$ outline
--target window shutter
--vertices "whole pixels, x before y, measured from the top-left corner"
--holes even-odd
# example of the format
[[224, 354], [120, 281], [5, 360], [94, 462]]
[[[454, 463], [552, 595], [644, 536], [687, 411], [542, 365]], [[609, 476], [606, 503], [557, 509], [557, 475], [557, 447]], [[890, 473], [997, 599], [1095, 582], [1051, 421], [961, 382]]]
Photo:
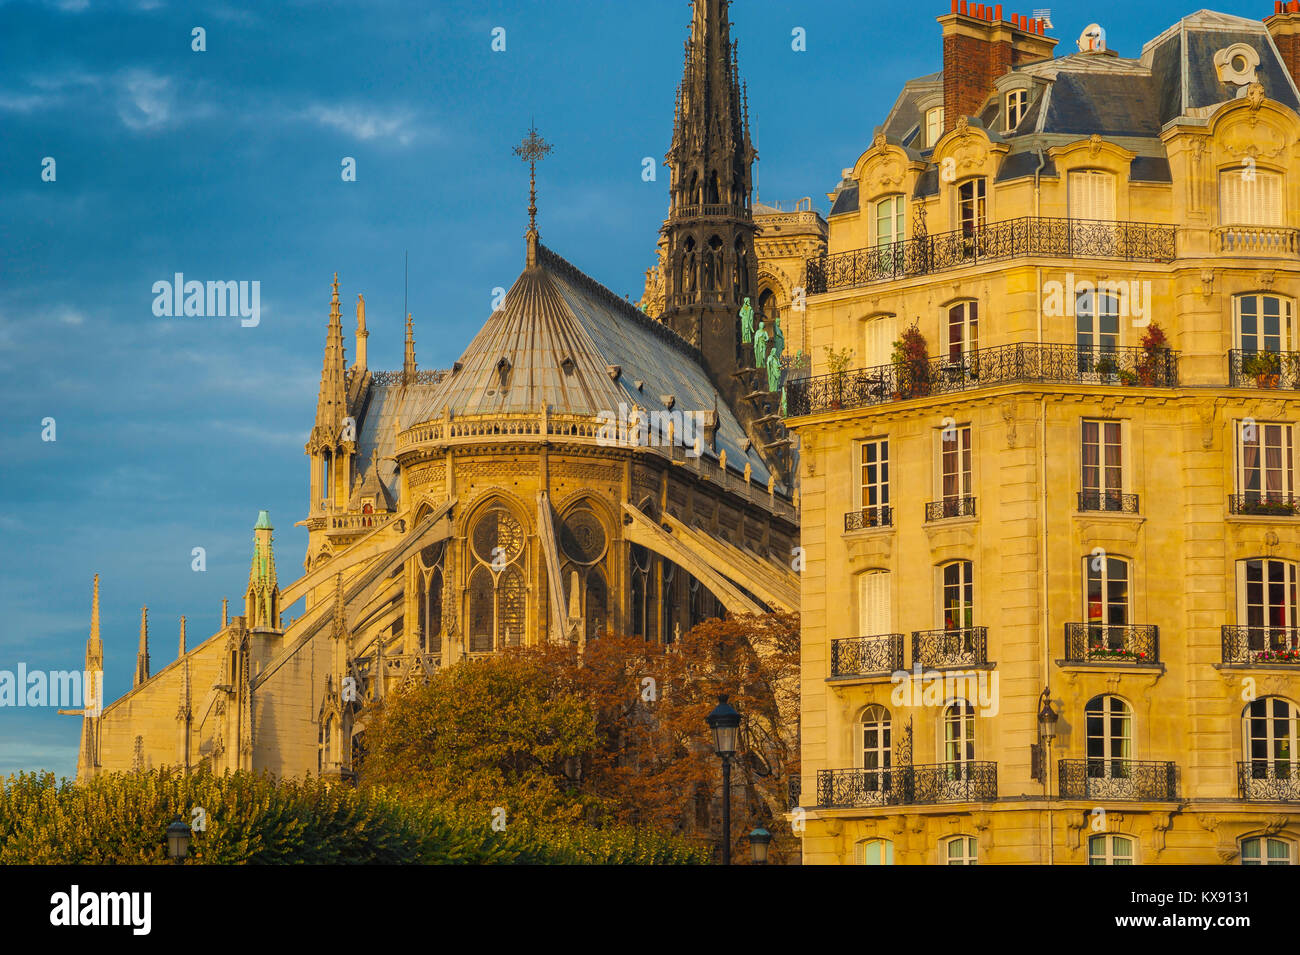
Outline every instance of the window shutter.
[[1076, 219], [1107, 220], [1115, 220], [1115, 186], [1114, 177], [1107, 173], [1091, 170], [1070, 172], [1069, 187], [1070, 217]]
[[897, 318], [893, 316], [885, 316], [867, 321], [864, 361], [867, 367], [890, 364], [892, 357], [892, 345], [897, 336]]
[[863, 573], [859, 579], [860, 636], [873, 636], [889, 633], [891, 624], [890, 591], [890, 575], [887, 571]]

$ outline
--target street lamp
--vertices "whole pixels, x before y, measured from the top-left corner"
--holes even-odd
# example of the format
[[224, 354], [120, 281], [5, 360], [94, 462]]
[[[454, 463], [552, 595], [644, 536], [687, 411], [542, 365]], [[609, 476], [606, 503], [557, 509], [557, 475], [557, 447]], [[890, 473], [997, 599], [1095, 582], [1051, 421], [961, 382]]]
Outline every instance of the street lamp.
[[1039, 741], [1032, 749], [1032, 766], [1034, 778], [1046, 786], [1048, 782], [1050, 747], [1056, 735], [1057, 723], [1059, 716], [1052, 707], [1049, 690], [1045, 688], [1040, 697], [1040, 708], [1037, 716]]
[[770, 832], [762, 827], [753, 830], [750, 834], [751, 855], [753, 863], [757, 865], [763, 865], [767, 864], [769, 844], [772, 837]]
[[709, 714], [706, 720], [713, 734], [715, 751], [722, 761], [723, 797], [722, 815], [723, 819], [722, 865], [731, 865], [730, 822], [730, 760], [736, 754], [738, 733], [741, 722], [741, 714], [727, 703], [727, 696], [723, 693], [719, 698], [718, 706]]
[[191, 829], [178, 815], [166, 829], [166, 840], [169, 858], [176, 864], [181, 864], [188, 854], [189, 845], [191, 840]]

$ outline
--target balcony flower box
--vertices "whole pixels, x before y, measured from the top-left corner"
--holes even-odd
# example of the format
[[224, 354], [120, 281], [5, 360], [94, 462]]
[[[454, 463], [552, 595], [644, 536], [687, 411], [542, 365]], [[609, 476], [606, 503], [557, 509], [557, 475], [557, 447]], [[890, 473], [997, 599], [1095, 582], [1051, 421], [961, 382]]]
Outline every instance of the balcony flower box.
[[1138, 662], [1146, 662], [1149, 656], [1143, 651], [1134, 651], [1124, 648], [1090, 647], [1087, 651], [1088, 660], [1122, 660]]
[[1300, 648], [1254, 651], [1251, 656], [1254, 663], [1300, 663]]

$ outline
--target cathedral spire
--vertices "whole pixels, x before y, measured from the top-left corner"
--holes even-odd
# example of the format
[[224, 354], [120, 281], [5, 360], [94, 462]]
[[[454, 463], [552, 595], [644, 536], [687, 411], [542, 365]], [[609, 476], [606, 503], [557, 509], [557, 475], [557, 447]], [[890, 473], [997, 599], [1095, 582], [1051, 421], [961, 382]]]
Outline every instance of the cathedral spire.
[[406, 333], [404, 351], [404, 360], [403, 371], [404, 381], [408, 382], [413, 381], [417, 371], [414, 342], [413, 320], [412, 315], [408, 312], [406, 323]]
[[100, 765], [100, 719], [103, 701], [103, 646], [100, 633], [99, 590], [99, 575], [95, 574], [93, 580], [92, 605], [90, 631], [86, 646], [85, 665], [83, 676], [83, 720], [78, 762], [78, 779], [84, 781], [97, 773]]
[[529, 228], [526, 234], [527, 249], [526, 260], [526, 268], [534, 268], [537, 263], [537, 249], [539, 236], [536, 225], [536, 163], [547, 156], [554, 148], [537, 134], [535, 124], [530, 124], [529, 135], [512, 151], [529, 164], [530, 172]]
[[147, 606], [143, 606], [141, 613], [140, 636], [133, 687], [138, 687], [150, 678], [150, 665], [148, 647], [148, 629]]
[[312, 437], [312, 441], [320, 441], [331, 447], [338, 442], [343, 419], [346, 415], [346, 392], [345, 353], [343, 344], [337, 272], [334, 277], [321, 380], [319, 389], [315, 428]]
[[353, 367], [357, 369], [364, 374], [367, 368], [367, 346], [368, 332], [366, 324], [364, 295], [358, 294], [358, 298], [356, 314], [356, 337], [357, 343], [356, 358]]
[[180, 685], [177, 714], [178, 728], [177, 751], [177, 761], [183, 771], [188, 772], [190, 768], [190, 738], [192, 718], [191, 676], [186, 647], [186, 619], [183, 615], [180, 619], [179, 642]]
[[272, 527], [267, 510], [260, 510], [254, 529], [254, 548], [245, 603], [246, 626], [252, 629], [280, 629], [280, 592], [277, 579], [273, 549]]

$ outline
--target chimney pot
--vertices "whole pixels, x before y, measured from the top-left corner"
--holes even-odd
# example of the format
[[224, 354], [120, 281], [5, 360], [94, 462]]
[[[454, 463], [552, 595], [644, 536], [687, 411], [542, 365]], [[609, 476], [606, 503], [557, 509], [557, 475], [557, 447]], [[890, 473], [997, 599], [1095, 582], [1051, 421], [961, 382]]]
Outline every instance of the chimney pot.
[[998, 22], [1003, 22], [1003, 6], [1000, 4], [995, 6], [995, 14], [994, 19]]
[[[960, 5], [959, 0], [951, 0], [951, 14], [958, 14]], [[1278, 0], [1279, 8], [1280, 13], [1280, 0]]]

